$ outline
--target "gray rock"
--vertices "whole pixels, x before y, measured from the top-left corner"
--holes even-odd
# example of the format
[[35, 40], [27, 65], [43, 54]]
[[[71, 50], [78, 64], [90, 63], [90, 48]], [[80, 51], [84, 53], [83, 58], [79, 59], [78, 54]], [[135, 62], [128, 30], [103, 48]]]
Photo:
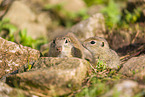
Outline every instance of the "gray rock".
[[115, 97], [113, 96], [118, 97], [132, 97], [137, 93], [140, 91], [138, 83], [134, 81], [130, 80], [123, 80], [123, 81], [117, 84], [109, 91], [104, 95], [100, 97]]
[[101, 11], [105, 6], [102, 4], [103, 5], [100, 4], [98, 5], [93, 5], [89, 7], [87, 13], [90, 15], [97, 14], [95, 13], [100, 13]]
[[[35, 62], [30, 71], [28, 72], [21, 73], [7, 77], [7, 83], [10, 85], [12, 85], [14, 81], [16, 81], [19, 87], [23, 89], [27, 89], [29, 91], [33, 91], [34, 94], [37, 94], [38, 91], [43, 94], [49, 95], [50, 96], [63, 95], [69, 93], [73, 90], [79, 88], [80, 84], [81, 86], [82, 81], [85, 77], [89, 67], [89, 62], [86, 61], [82, 59], [76, 58], [60, 58], [42, 57], [44, 58], [40, 58], [39, 61]], [[18, 71], [21, 72], [22, 72], [23, 69], [22, 69]]]
[[47, 32], [46, 26], [43, 25], [38, 23], [30, 22], [27, 22], [23, 23], [20, 25], [19, 26], [20, 29], [25, 29], [26, 27], [27, 31], [27, 35], [32, 37], [33, 39], [37, 39], [39, 37], [45, 37], [45, 36]]
[[31, 61], [36, 60], [40, 57], [40, 52], [37, 50], [32, 49], [32, 48], [16, 44], [16, 43], [9, 41], [6, 40], [0, 37], [0, 78], [4, 75], [10, 73], [15, 70], [16, 70], [23, 65]]
[[[64, 9], [70, 12], [76, 12], [84, 8], [86, 8], [86, 6], [83, 0], [23, 0], [23, 2], [24, 2], [31, 7], [33, 7], [32, 10], [33, 8], [36, 12], [37, 9], [37, 11], [43, 8], [44, 8], [44, 6], [46, 6], [48, 4], [52, 6], [55, 5], [62, 4]], [[40, 5], [42, 8], [38, 8]]]
[[145, 79], [145, 55], [141, 55], [138, 57], [134, 57], [130, 59], [124, 64], [123, 65], [123, 66], [119, 72], [120, 73], [128, 76], [129, 77], [134, 77], [134, 79], [140, 80], [144, 81]]
[[[40, 19], [35, 15], [37, 14], [30, 9], [32, 8], [28, 8], [30, 7], [21, 1], [14, 1], [10, 7], [8, 11], [4, 16], [3, 19], [6, 19], [7, 18], [11, 21], [9, 22], [17, 26], [19, 30], [27, 29], [27, 33], [29, 37], [30, 36], [34, 39], [42, 37], [42, 36], [45, 37], [47, 32], [47, 25], [42, 25], [42, 20], [40, 24]], [[45, 18], [46, 21], [44, 21], [49, 23], [49, 25], [51, 25], [50, 18], [48, 19]], [[17, 32], [16, 36], [18, 34]], [[39, 22], [36, 22], [37, 21]]]
[[8, 95], [13, 89], [11, 87], [6, 84], [2, 82], [0, 82], [0, 97], [10, 97]]
[[8, 18], [10, 19], [10, 22], [18, 26], [22, 24], [23, 23], [27, 22], [28, 21], [32, 21], [36, 20], [36, 16], [35, 16], [34, 12], [32, 12], [30, 8], [26, 5], [24, 4], [20, 1], [14, 1], [6, 14], [3, 18], [3, 19]]
[[[27, 92], [19, 89], [16, 89], [11, 87], [4, 83], [3, 82], [0, 82], [0, 97], [20, 97], [21, 95], [22, 97], [25, 96], [25, 97], [32, 97], [32, 95], [30, 93]], [[35, 97], [37, 97], [36, 95]], [[34, 95], [33, 95], [34, 96]]]
[[[60, 0], [62, 1], [58, 0], [49, 0], [49, 3], [52, 4], [61, 4], [61, 2], [64, 6], [64, 10], [65, 9], [68, 11], [75, 12], [80, 10], [86, 7], [84, 1], [82, 0]], [[77, 7], [76, 8], [76, 6], [77, 6]]]
[[77, 37], [83, 41], [84, 40], [90, 37], [98, 36], [103, 37], [105, 36], [103, 35], [105, 34], [101, 33], [105, 31], [105, 24], [104, 17], [101, 13], [97, 13], [95, 14], [89, 18], [83, 21], [82, 21], [79, 23], [75, 25], [69, 30], [67, 31], [73, 32]]
[[38, 23], [42, 25], [46, 25], [48, 27], [52, 25], [52, 20], [49, 14], [45, 12], [42, 12], [37, 15], [37, 19]]

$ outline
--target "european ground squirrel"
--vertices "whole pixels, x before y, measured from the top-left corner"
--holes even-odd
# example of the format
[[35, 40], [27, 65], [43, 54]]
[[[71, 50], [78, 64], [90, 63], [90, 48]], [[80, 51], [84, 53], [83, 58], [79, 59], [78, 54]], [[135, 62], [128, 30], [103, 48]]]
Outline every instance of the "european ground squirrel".
[[80, 42], [73, 33], [68, 33], [66, 34], [61, 36], [57, 36], [50, 44], [50, 46], [48, 56], [51, 57], [76, 57], [89, 60], [90, 61], [92, 61], [92, 55], [88, 50], [84, 48]]
[[120, 60], [119, 57], [115, 51], [109, 48], [109, 44], [108, 43], [104, 38], [98, 37], [91, 37], [87, 39], [83, 42], [83, 46], [89, 50], [92, 54], [94, 57], [95, 61], [94, 61], [96, 65], [96, 62], [98, 62], [97, 60], [103, 61], [103, 63], [104, 63], [110, 68], [118, 68], [119, 64], [120, 64]]

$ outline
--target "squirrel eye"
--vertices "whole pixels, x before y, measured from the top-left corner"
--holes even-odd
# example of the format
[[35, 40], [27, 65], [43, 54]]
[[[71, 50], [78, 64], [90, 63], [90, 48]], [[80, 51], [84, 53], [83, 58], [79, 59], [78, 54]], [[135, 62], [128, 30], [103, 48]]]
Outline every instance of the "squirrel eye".
[[55, 43], [55, 40], [53, 40], [53, 43]]
[[97, 43], [94, 41], [89, 42], [92, 44], [93, 44]]
[[65, 40], [65, 43], [68, 43], [68, 40]]
[[104, 42], [102, 42], [101, 46], [104, 47]]

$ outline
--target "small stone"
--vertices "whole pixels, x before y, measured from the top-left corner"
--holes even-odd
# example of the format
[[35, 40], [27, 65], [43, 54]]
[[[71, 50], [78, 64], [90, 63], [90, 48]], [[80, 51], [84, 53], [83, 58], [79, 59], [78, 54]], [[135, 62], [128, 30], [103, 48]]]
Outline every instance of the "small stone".
[[139, 89], [139, 86], [137, 82], [130, 80], [123, 80], [123, 81], [115, 85], [114, 86], [112, 89], [102, 96], [100, 97], [113, 97], [116, 93], [117, 97], [132, 97], [142, 89]]
[[130, 59], [124, 64], [123, 65], [123, 66], [119, 72], [120, 73], [126, 75], [130, 77], [134, 77], [134, 79], [138, 80], [142, 80], [144, 83], [145, 77], [145, 55], [141, 55], [138, 57], [134, 57]]
[[29, 93], [25, 91], [18, 89], [13, 88], [7, 85], [6, 83], [0, 82], [0, 97], [19, 97], [21, 95], [25, 97], [31, 97], [33, 96]]
[[82, 21], [79, 23], [75, 25], [70, 29], [67, 31], [72, 32], [77, 36], [77, 37], [83, 41], [84, 40], [90, 37], [91, 37], [97, 36], [104, 37], [103, 33], [101, 33], [105, 31], [105, 24], [104, 17], [101, 13], [97, 13], [95, 14], [89, 18], [83, 21]]
[[18, 26], [27, 21], [34, 21], [36, 18], [35, 14], [31, 11], [29, 7], [20, 1], [14, 1], [6, 14], [3, 18], [3, 19], [7, 18], [10, 19], [11, 23], [12, 23]]

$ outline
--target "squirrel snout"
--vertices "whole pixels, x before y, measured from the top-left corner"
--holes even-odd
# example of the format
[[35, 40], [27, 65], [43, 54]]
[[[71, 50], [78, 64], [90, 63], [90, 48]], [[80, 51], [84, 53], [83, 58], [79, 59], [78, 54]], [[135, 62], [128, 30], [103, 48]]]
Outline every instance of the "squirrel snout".
[[62, 47], [60, 46], [61, 47], [56, 47], [56, 50], [60, 52], [62, 51]]

